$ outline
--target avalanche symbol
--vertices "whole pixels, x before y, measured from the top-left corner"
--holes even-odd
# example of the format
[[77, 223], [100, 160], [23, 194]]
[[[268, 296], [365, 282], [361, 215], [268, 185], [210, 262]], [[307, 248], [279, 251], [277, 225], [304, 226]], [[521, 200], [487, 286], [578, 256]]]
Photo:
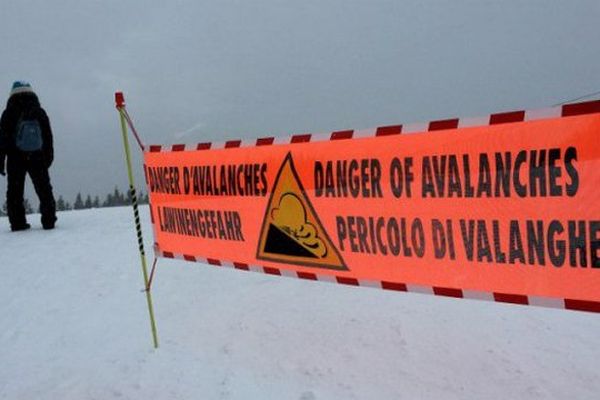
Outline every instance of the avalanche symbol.
[[258, 259], [305, 266], [339, 270], [349, 270], [326, 232], [305, 192], [295, 168], [291, 154], [288, 153], [277, 175], [264, 217], [257, 252]]

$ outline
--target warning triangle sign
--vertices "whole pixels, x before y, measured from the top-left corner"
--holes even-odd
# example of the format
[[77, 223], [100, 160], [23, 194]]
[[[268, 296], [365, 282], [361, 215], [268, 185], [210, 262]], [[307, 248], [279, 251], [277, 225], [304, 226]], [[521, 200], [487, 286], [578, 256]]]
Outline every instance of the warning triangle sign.
[[324, 228], [307, 196], [294, 166], [292, 155], [288, 153], [276, 177], [271, 195], [266, 209], [258, 244], [257, 255], [258, 259], [305, 266], [339, 270], [348, 270], [344, 262]]

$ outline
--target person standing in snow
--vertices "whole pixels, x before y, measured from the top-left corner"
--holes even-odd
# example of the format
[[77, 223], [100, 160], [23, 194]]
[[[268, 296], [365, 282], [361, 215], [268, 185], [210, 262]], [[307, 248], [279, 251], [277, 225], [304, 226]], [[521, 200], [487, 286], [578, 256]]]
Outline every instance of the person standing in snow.
[[6, 108], [2, 114], [0, 121], [0, 175], [7, 175], [7, 212], [12, 231], [19, 231], [31, 228], [26, 219], [24, 204], [24, 186], [26, 174], [29, 174], [40, 202], [41, 222], [44, 229], [54, 229], [56, 220], [56, 207], [48, 170], [53, 161], [54, 154], [52, 133], [48, 116], [42, 107], [30, 84], [26, 82], [18, 81], [13, 84]]

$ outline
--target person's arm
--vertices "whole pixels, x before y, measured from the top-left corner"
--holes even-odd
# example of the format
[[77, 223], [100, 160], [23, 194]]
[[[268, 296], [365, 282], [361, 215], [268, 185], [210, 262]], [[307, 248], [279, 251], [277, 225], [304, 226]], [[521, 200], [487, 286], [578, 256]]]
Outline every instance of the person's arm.
[[8, 142], [7, 138], [6, 119], [7, 121], [6, 110], [2, 115], [0, 119], [0, 175], [5, 175], [5, 162], [7, 150]]
[[49, 119], [45, 111], [41, 108], [41, 115], [39, 119], [42, 131], [43, 139], [43, 146], [42, 150], [46, 167], [50, 167], [52, 163], [54, 158], [53, 139], [52, 129], [51, 128]]

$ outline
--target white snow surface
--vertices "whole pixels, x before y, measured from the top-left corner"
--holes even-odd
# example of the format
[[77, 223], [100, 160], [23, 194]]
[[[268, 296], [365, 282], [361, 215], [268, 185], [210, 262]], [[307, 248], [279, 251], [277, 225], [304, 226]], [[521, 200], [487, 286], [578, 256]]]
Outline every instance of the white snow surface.
[[[131, 208], [60, 212], [56, 231], [42, 231], [37, 216], [30, 216], [32, 231], [11, 233], [6, 218], [0, 218], [0, 399], [9, 399], [405, 399], [599, 399], [600, 387], [600, 318], [598, 314], [410, 294], [277, 277], [160, 258], [152, 290], [161, 347], [153, 349]], [[142, 208], [146, 246], [152, 262], [151, 235], [147, 208]]]

